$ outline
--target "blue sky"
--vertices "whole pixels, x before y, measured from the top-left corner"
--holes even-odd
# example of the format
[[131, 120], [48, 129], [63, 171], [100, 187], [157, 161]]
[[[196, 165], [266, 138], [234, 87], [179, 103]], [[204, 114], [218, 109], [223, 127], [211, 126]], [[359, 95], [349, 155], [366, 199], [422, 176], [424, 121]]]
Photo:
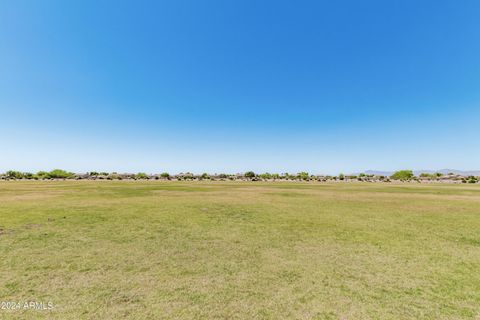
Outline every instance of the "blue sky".
[[0, 2], [0, 171], [11, 169], [34, 171], [60, 167], [72, 171], [99, 170], [129, 172], [225, 172], [258, 171], [330, 173], [404, 169], [480, 169], [480, 2], [475, 0], [455, 1], [256, 1], [186, 1], [40, 1], [6, 0]]

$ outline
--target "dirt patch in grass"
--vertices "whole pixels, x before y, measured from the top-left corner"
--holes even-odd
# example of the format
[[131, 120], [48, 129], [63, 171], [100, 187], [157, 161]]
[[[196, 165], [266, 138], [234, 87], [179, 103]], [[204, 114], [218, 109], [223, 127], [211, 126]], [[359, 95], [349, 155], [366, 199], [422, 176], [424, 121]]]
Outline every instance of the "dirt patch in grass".
[[29, 223], [25, 225], [24, 228], [27, 229], [35, 229], [39, 228], [43, 226], [43, 224], [41, 224]]
[[0, 237], [3, 236], [5, 236], [13, 232], [14, 231], [10, 229], [6, 229], [5, 227], [0, 226]]

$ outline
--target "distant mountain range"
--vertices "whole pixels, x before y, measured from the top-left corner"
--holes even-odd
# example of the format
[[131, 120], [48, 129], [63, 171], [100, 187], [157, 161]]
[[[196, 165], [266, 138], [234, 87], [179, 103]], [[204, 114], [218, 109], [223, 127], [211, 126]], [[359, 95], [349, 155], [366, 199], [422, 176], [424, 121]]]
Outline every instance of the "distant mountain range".
[[[480, 174], [480, 170], [467, 170], [467, 171], [452, 169], [443, 169], [439, 170], [413, 170], [414, 174], [418, 176], [422, 173], [429, 173], [427, 174], [440, 173], [445, 174], [452, 173], [457, 175], [468, 176], [479, 176]], [[392, 175], [395, 171], [382, 171], [372, 170], [368, 170], [364, 172], [367, 174], [380, 175], [388, 176]]]

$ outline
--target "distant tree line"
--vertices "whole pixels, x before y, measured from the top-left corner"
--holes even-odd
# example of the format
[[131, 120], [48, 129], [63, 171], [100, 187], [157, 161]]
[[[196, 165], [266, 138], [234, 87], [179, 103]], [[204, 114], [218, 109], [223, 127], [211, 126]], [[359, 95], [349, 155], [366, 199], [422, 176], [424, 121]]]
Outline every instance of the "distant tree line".
[[395, 181], [416, 182], [433, 182], [437, 181], [446, 182], [477, 183], [480, 181], [480, 177], [470, 176], [462, 176], [451, 173], [446, 175], [439, 173], [423, 173], [416, 177], [412, 170], [401, 170], [396, 172], [390, 176], [367, 174], [363, 173], [356, 175], [350, 175], [340, 174], [336, 176], [330, 175], [314, 175], [307, 172], [300, 172], [295, 174], [285, 173], [256, 173], [252, 171], [248, 171], [244, 173], [230, 174], [223, 173], [215, 174], [204, 173], [200, 174], [194, 174], [189, 172], [176, 174], [170, 174], [167, 172], [156, 174], [148, 174], [143, 172], [135, 173], [100, 172], [94, 171], [83, 173], [76, 173], [70, 172], [60, 169], [55, 169], [51, 171], [40, 171], [35, 173], [10, 170], [0, 175], [0, 179], [7, 180], [56, 180], [60, 179], [91, 180], [175, 180], [179, 181], [184, 180], [190, 181], [197, 180], [202, 180], [225, 181], [229, 180], [260, 181], [318, 181], [322, 182], [333, 181], [339, 181], [388, 182]]
[[43, 171], [36, 172], [38, 173], [23, 172], [11, 170], [7, 171], [6, 173], [2, 175], [2, 178], [7, 179], [33, 179], [37, 180], [54, 179], [72, 179], [76, 177], [74, 173], [59, 169], [55, 169], [49, 172]]

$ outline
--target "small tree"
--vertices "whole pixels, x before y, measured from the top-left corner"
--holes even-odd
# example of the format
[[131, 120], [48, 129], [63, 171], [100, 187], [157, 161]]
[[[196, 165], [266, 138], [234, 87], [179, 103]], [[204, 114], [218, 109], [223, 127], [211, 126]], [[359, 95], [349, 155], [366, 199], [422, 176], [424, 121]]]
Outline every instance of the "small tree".
[[32, 179], [36, 176], [34, 174], [29, 172], [25, 172], [24, 174], [23, 172], [23, 177], [27, 179]]
[[309, 180], [309, 176], [310, 177], [308, 173], [306, 172], [301, 172], [297, 174], [297, 178], [301, 180]]
[[272, 178], [272, 175], [270, 173], [266, 172], [266, 173], [261, 174], [258, 176], [262, 179], [267, 180]]
[[247, 172], [243, 175], [247, 178], [252, 178], [256, 177], [256, 175], [253, 171], [249, 171]]
[[160, 176], [163, 177], [161, 178], [169, 179], [170, 177], [169, 173], [165, 172], [163, 172], [163, 174], [162, 172]]
[[401, 180], [403, 181], [412, 179], [414, 176], [413, 172], [410, 170], [399, 170], [401, 171], [396, 171], [390, 178], [394, 180]]
[[135, 177], [137, 179], [148, 179], [148, 177], [146, 173], [140, 172], [136, 174]]
[[9, 179], [22, 179], [24, 174], [18, 171], [10, 170], [6, 172], [5, 176]]
[[468, 177], [467, 178], [467, 182], [470, 183], [477, 183], [477, 178], [474, 176], [470, 176]]
[[48, 177], [54, 179], [65, 179], [72, 178], [74, 175], [74, 173], [68, 172], [64, 170], [58, 169], [54, 169], [48, 173]]
[[345, 179], [345, 175], [342, 173], [340, 173], [338, 177], [340, 181], [341, 180], [344, 180]]
[[37, 171], [36, 177], [39, 179], [47, 179], [49, 174], [47, 173], [49, 172], [43, 171], [39, 171], [38, 173]]

